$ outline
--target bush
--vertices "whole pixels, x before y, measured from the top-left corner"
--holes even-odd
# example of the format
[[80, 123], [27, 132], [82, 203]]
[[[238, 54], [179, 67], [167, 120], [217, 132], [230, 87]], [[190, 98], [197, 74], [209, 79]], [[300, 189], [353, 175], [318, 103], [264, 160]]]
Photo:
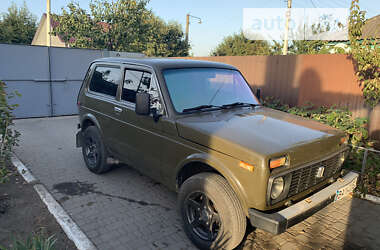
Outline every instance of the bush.
[[12, 105], [8, 104], [8, 100], [16, 96], [20, 96], [20, 94], [16, 92], [9, 93], [7, 94], [5, 90], [6, 88], [6, 84], [0, 81], [0, 168], [4, 168], [6, 160], [9, 160], [10, 155], [14, 146], [17, 146], [18, 140], [20, 133], [13, 129], [13, 124], [14, 126], [13, 120], [14, 118], [12, 112], [18, 105], [14, 104]]

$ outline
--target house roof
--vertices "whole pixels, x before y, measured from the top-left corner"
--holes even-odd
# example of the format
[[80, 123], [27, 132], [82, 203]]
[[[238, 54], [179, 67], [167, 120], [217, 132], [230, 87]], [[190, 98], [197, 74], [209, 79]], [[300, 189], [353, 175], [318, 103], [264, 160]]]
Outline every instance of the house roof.
[[[34, 43], [38, 36], [41, 31], [43, 23], [46, 22], [46, 15], [47, 17], [46, 13], [42, 13], [44, 14], [42, 15], [37, 29], [33, 38], [32, 44], [34, 44]], [[58, 23], [52, 19], [51, 20], [50, 24], [51, 28], [57, 27]], [[57, 36], [62, 43], [64, 43], [63, 39], [59, 36]]]
[[[40, 20], [38, 27], [34, 36], [32, 44], [36, 40], [38, 36], [41, 31], [43, 23], [46, 22], [46, 17], [48, 16], [44, 12]], [[105, 22], [98, 22], [97, 25], [98, 24], [102, 27], [105, 32], [108, 32], [111, 25]], [[51, 28], [55, 28], [55, 27], [59, 26], [59, 22], [51, 18], [51, 23], [50, 21]], [[63, 39], [58, 34], [57, 36], [62, 43], [65, 43]]]
[[380, 14], [378, 15], [366, 20], [364, 27], [363, 25], [362, 34], [362, 38], [380, 38]]

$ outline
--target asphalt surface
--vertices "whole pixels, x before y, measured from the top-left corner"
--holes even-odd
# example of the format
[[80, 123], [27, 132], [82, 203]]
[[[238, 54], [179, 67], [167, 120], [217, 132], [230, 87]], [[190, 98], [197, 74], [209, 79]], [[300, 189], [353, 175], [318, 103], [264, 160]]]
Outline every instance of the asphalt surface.
[[[16, 120], [16, 129], [22, 134], [20, 144], [16, 151], [16, 155], [32, 172], [37, 179], [48, 189], [84, 232], [94, 243], [100, 249], [193, 249], [194, 247], [183, 231], [176, 207], [176, 195], [160, 184], [140, 174], [131, 168], [126, 166], [114, 168], [111, 172], [101, 175], [96, 175], [88, 171], [83, 161], [81, 150], [75, 147], [75, 136], [78, 119], [75, 115], [68, 117], [26, 119]], [[370, 249], [380, 249], [380, 206], [358, 199], [347, 198], [333, 204], [322, 210], [305, 221], [291, 228], [283, 234], [275, 236], [260, 230], [248, 229], [247, 234], [239, 249], [355, 249], [359, 248]]]

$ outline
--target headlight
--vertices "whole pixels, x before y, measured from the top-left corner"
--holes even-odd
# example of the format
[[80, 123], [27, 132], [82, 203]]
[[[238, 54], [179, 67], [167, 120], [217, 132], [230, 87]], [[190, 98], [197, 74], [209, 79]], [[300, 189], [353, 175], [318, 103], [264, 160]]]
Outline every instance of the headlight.
[[284, 189], [284, 181], [283, 177], [278, 177], [273, 180], [271, 191], [271, 198], [274, 200], [278, 198], [280, 196]]
[[347, 156], [347, 152], [342, 152], [340, 155], [339, 160], [339, 164], [343, 164], [343, 163], [345, 160]]

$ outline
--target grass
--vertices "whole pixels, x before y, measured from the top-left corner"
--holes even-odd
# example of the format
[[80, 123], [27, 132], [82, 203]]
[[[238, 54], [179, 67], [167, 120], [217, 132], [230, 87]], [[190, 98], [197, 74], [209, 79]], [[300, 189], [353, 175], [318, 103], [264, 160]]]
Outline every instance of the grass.
[[3, 183], [7, 182], [9, 179], [10, 172], [7, 168], [3, 166], [4, 167], [0, 167], [0, 184]]
[[0, 246], [0, 250], [54, 250], [55, 248], [55, 244], [57, 240], [54, 234], [48, 237], [46, 237], [44, 231], [37, 233], [32, 233], [26, 240], [22, 240], [14, 238], [12, 245], [8, 248], [7, 248]]

